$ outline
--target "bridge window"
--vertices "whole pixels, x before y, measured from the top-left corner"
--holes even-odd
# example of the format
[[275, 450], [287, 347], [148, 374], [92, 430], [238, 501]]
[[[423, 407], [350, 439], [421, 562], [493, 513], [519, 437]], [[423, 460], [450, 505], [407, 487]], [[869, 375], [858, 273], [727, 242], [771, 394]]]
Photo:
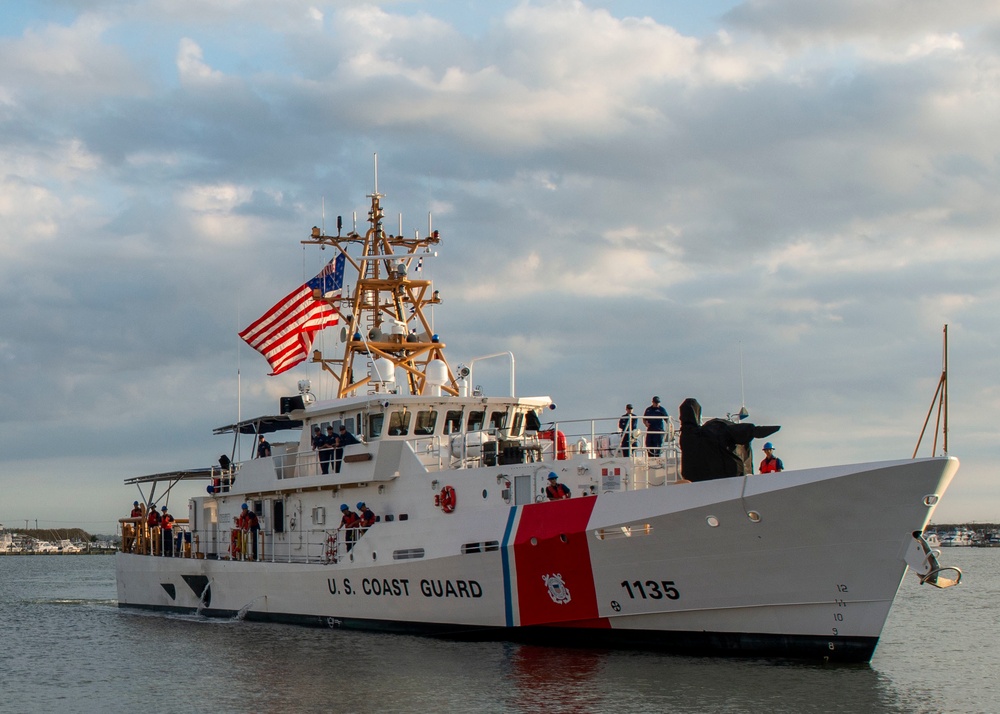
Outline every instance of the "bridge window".
[[407, 435], [409, 431], [410, 422], [412, 414], [405, 409], [390, 413], [387, 435], [392, 436], [398, 436]]
[[434, 433], [438, 413], [434, 410], [427, 411], [420, 411], [417, 413], [414, 430], [414, 434], [419, 435], [430, 435]]
[[523, 424], [523, 413], [517, 410], [514, 414], [513, 422], [510, 431], [510, 437], [516, 437], [520, 436]]
[[450, 410], [446, 412], [445, 423], [445, 434], [452, 434], [461, 432], [462, 414], [462, 410]]
[[372, 440], [381, 438], [384, 421], [384, 414], [379, 413], [368, 414], [368, 428], [367, 439]]
[[468, 416], [467, 427], [466, 431], [471, 432], [483, 430], [482, 429], [485, 417], [485, 411], [471, 411]]
[[507, 414], [505, 410], [503, 411], [492, 411], [490, 418], [490, 428], [494, 430], [502, 429], [505, 427]]

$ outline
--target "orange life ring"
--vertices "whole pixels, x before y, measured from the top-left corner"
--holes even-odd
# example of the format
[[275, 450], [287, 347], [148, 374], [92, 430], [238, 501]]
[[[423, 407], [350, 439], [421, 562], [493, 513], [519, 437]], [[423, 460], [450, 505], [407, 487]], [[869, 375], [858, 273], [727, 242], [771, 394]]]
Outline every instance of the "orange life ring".
[[556, 460], [564, 460], [568, 459], [568, 453], [567, 438], [565, 433], [561, 431], [551, 430], [539, 431], [537, 435], [539, 439], [549, 440], [554, 442], [554, 449]]
[[454, 488], [447, 484], [441, 491], [439, 496], [435, 499], [445, 513], [450, 513], [454, 511], [456, 506], [456, 493]]

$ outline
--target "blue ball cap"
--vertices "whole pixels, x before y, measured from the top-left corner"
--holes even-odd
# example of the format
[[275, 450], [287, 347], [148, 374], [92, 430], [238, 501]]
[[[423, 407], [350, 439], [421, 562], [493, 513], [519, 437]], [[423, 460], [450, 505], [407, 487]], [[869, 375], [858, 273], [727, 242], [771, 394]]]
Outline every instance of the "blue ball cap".
[[558, 478], [557, 474], [554, 472], [550, 472], [550, 473], [547, 478], [550, 480], [553, 480]]
[[160, 509], [163, 511], [168, 511], [167, 506], [164, 506]]
[[249, 510], [248, 508], [248, 504], [245, 503], [240, 507], [244, 510]]
[[766, 450], [773, 450], [774, 448], [773, 444], [770, 442], [765, 442], [764, 446], [763, 444], [763, 449]]
[[134, 501], [134, 506], [138, 506], [139, 504], [139, 502], [138, 501]]
[[349, 506], [347, 504], [343, 504], [339, 507], [341, 511], [345, 511], [349, 510]]
[[358, 502], [356, 507], [360, 509], [365, 507], [365, 503], [363, 502]]

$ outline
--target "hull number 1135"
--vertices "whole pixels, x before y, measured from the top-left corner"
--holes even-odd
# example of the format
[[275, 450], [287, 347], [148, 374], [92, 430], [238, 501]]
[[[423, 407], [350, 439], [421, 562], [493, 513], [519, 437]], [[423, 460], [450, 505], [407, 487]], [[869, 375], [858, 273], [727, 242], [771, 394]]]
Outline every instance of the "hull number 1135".
[[676, 600], [680, 597], [679, 592], [674, 585], [674, 581], [656, 581], [652, 580], [642, 581], [637, 580], [635, 581], [622, 581], [621, 586], [626, 592], [627, 596], [631, 599], [650, 599], [657, 600], [666, 597], [667, 599]]

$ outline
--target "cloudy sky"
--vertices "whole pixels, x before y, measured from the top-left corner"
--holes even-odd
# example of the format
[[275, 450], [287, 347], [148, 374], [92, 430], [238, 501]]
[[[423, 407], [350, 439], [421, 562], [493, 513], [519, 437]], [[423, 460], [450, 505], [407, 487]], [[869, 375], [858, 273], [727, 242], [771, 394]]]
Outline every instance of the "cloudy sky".
[[[375, 152], [390, 225], [425, 232], [429, 211], [444, 240], [427, 270], [445, 300], [433, 316], [453, 364], [496, 351], [515, 352], [519, 393], [552, 395], [560, 419], [618, 415], [627, 400], [642, 409], [656, 393], [673, 414], [684, 397], [697, 397], [708, 415], [726, 415], [745, 401], [754, 423], [783, 425], [775, 440], [787, 468], [910, 457], [942, 373], [942, 327], [949, 325], [950, 451], [963, 465], [935, 520], [1000, 521], [994, 413], [1000, 411], [1000, 5], [993, 0], [931, 1], [672, 0], [327, 2], [302, 0], [26, 0], [3, 8], [0, 37], [0, 523], [111, 532], [138, 492], [121, 485], [126, 477], [212, 463], [230, 444], [210, 431], [243, 416], [272, 412], [300, 378], [320, 379], [306, 364], [277, 378], [235, 334], [331, 257], [299, 243], [314, 225], [365, 212]], [[484, 387], [500, 394], [505, 383], [483, 368]]]

